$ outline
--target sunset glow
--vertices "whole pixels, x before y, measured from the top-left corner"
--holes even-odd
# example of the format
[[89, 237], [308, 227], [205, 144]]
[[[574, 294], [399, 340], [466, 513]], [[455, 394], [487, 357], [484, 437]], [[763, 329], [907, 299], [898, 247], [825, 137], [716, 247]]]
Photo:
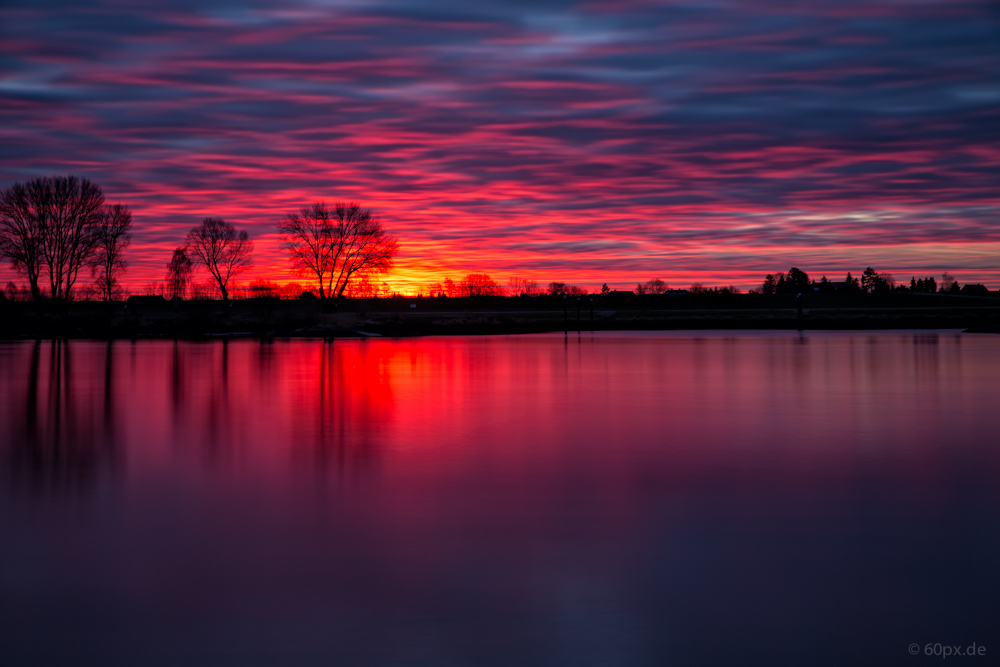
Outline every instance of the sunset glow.
[[[1000, 288], [1000, 83], [1000, 16], [991, 2], [851, 1], [789, 5], [766, 0], [708, 2], [636, 2], [476, 3], [326, 2], [115, 3], [7, 2], [0, 11], [0, 188], [39, 176], [73, 174], [99, 182], [110, 202], [131, 205], [136, 228], [124, 283], [133, 291], [163, 278], [172, 251], [204, 216], [220, 217], [249, 232], [256, 245], [255, 268], [240, 279], [309, 282], [293, 273], [274, 226], [286, 214], [313, 201], [357, 201], [374, 209], [401, 244], [395, 268], [385, 279], [396, 290], [412, 292], [446, 278], [486, 272], [503, 285], [509, 277], [626, 289], [656, 276], [679, 288], [696, 282], [752, 288], [767, 273], [797, 267], [834, 278], [872, 266], [901, 280], [950, 272], [960, 280]], [[0, 280], [18, 279], [4, 262]]]

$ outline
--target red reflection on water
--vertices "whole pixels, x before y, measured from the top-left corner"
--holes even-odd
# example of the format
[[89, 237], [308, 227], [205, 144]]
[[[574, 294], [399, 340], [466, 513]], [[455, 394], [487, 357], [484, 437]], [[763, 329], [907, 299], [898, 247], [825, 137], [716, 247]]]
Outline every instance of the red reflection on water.
[[115, 458], [121, 450], [134, 477], [179, 467], [196, 478], [204, 470], [228, 470], [276, 481], [292, 469], [366, 469], [377, 463], [384, 476], [414, 479], [462, 480], [481, 477], [558, 480], [583, 475], [626, 490], [635, 476], [655, 472], [658, 478], [682, 485], [711, 478], [810, 486], [883, 468], [919, 481], [927, 491], [948, 482], [948, 462], [963, 453], [995, 471], [996, 452], [986, 446], [999, 425], [992, 409], [994, 371], [1000, 369], [1000, 351], [991, 337], [880, 335], [720, 337], [624, 335], [265, 342], [252, 341], [101, 343], [19, 343], [6, 346], [0, 356], [6, 379], [0, 400], [10, 458], [58, 477]]
[[96, 345], [84, 350], [66, 341], [35, 342], [19, 346], [19, 353], [13, 358], [3, 354], [4, 367], [3, 402], [0, 411], [5, 428], [4, 443], [10, 465], [34, 485], [53, 491], [73, 489], [103, 468], [114, 466], [120, 437], [118, 430], [120, 415], [116, 414], [112, 380], [115, 376], [113, 343]]
[[[41, 480], [43, 491], [89, 488], [89, 503], [0, 502], [0, 569], [8, 632], [26, 656], [42, 644], [73, 652], [86, 639], [88, 656], [144, 656], [169, 638], [177, 655], [278, 655], [304, 647], [358, 663], [382, 642], [405, 662], [417, 636], [450, 650], [457, 637], [471, 637], [484, 664], [512, 640], [511, 664], [528, 648], [546, 665], [552, 627], [605, 646], [655, 646], [667, 629], [701, 656], [722, 631], [745, 651], [774, 628], [789, 628], [816, 645], [829, 636], [861, 637], [865, 647], [903, 651], [920, 624], [948, 609], [956, 628], [987, 638], [995, 592], [998, 460], [995, 379], [1000, 371], [1000, 340], [994, 337], [886, 334], [738, 336], [602, 335], [260, 343], [256, 342], [0, 343], [0, 471], [20, 480]], [[627, 662], [669, 662], [670, 646], [652, 659]], [[711, 663], [740, 662], [729, 654]]]

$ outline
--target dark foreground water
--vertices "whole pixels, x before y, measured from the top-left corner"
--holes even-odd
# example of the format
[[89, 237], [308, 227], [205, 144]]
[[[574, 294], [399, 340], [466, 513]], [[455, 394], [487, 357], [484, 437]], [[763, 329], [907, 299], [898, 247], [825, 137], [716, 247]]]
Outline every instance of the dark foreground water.
[[997, 664], [1000, 648], [1000, 337], [943, 333], [685, 335], [644, 333], [320, 342], [0, 342], [0, 665], [439, 665], [938, 664], [954, 646], [978, 655], [947, 658], [946, 664]]

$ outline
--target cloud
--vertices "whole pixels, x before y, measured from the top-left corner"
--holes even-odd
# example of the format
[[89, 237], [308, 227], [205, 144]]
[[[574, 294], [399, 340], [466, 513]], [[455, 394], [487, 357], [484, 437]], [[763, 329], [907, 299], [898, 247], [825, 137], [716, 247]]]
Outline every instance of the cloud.
[[[914, 253], [954, 262], [947, 268], [976, 280], [1000, 280], [1000, 267], [984, 267], [972, 249], [999, 242], [1000, 93], [997, 7], [989, 2], [864, 2], [794, 3], [736, 0], [723, 2], [484, 2], [457, 9], [449, 2], [7, 3], [0, 13], [0, 102], [0, 185], [52, 173], [83, 174], [102, 184], [111, 199], [132, 204], [139, 223], [130, 277], [136, 285], [159, 278], [170, 251], [204, 215], [220, 216], [246, 227], [258, 238], [258, 270], [285, 280], [289, 269], [272, 234], [281, 215], [311, 200], [353, 199], [374, 206], [403, 243], [398, 281], [413, 281], [423, 272], [547, 273], [589, 283], [626, 283], [667, 262], [697, 276], [752, 276], [768, 257], [798, 256], [840, 268], [855, 250], [889, 271], [913, 265]], [[970, 247], [968, 263], [953, 248]]]

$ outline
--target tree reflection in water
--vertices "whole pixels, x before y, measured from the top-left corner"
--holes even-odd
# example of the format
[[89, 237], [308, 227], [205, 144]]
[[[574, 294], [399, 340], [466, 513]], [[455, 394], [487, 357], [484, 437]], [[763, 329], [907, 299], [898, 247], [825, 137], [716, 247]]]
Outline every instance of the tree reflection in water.
[[[66, 341], [35, 341], [31, 348], [27, 365], [21, 372], [8, 375], [12, 386], [24, 386], [24, 393], [19, 397], [15, 391], [8, 415], [7, 459], [14, 484], [24, 483], [48, 493], [67, 492], [87, 487], [98, 474], [115, 471], [117, 455], [117, 440], [114, 360], [115, 344], [111, 341], [101, 345], [74, 343]], [[85, 346], [79, 359], [76, 354], [78, 344]]]

